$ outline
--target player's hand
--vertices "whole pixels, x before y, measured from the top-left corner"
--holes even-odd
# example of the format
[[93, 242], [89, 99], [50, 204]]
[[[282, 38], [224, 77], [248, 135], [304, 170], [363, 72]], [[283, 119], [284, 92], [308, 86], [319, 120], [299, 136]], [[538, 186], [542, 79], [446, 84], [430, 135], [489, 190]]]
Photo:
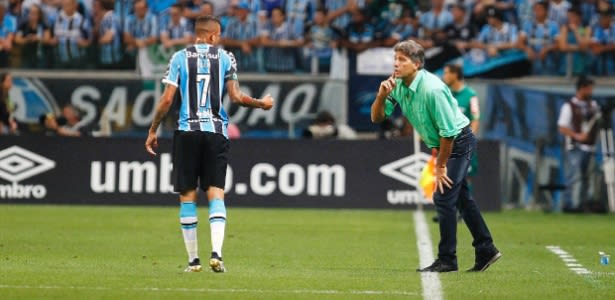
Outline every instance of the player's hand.
[[152, 155], [155, 156], [157, 155], [154, 149], [158, 147], [157, 137], [155, 132], [153, 133], [150, 132], [148, 135], [145, 145], [146, 151]]
[[272, 108], [274, 103], [274, 101], [273, 97], [269, 94], [267, 94], [267, 95], [263, 97], [261, 101], [262, 105], [261, 109], [262, 108], [264, 110], [268, 110]]
[[434, 169], [434, 179], [436, 187], [436, 189], [442, 193], [444, 192], [444, 187], [451, 188], [453, 183], [451, 179], [447, 176], [447, 170], [446, 166], [436, 166]]
[[381, 97], [385, 97], [389, 95], [394, 88], [395, 88], [396, 84], [395, 77], [391, 76], [386, 80], [381, 82], [378, 93]]

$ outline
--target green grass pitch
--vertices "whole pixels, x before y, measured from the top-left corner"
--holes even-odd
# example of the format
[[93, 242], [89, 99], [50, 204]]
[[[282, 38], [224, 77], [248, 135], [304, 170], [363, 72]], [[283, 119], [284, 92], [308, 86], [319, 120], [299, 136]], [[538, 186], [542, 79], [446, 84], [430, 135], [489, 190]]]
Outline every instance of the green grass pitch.
[[[228, 273], [182, 273], [187, 261], [178, 221], [178, 209], [173, 207], [42, 206], [20, 205], [0, 205], [0, 299], [185, 299], [189, 298], [214, 299], [423, 299], [420, 274], [415, 272], [419, 262], [412, 211], [370, 210], [248, 209], [234, 207], [230, 204], [224, 253]], [[440, 274], [443, 298], [448, 299], [607, 299], [615, 296], [615, 262], [605, 266], [599, 263], [598, 250], [615, 255], [615, 215], [566, 215], [519, 211], [484, 214], [498, 247], [505, 256], [485, 273], [458, 273]], [[460, 222], [458, 252], [460, 269], [465, 270], [473, 265], [471, 238], [464, 224]], [[547, 249], [550, 244], [560, 246], [592, 274], [579, 275], [569, 269], [561, 258]], [[204, 206], [200, 211], [199, 241], [201, 257], [208, 258], [210, 250], [209, 229]], [[438, 240], [437, 225], [429, 221], [429, 230], [435, 248]], [[428, 221], [435, 212], [427, 211]]]

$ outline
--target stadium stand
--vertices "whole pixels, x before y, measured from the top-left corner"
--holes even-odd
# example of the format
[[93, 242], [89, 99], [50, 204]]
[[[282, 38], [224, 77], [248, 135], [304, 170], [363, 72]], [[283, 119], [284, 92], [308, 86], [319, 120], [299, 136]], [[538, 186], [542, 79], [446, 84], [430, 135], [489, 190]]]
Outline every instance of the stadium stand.
[[[184, 44], [185, 28], [190, 28], [195, 15], [212, 12], [220, 18], [224, 27], [222, 45], [235, 53], [248, 72], [305, 73], [328, 73], [333, 49], [343, 47], [351, 58], [370, 48], [387, 47], [399, 40], [415, 39], [427, 49], [428, 69], [435, 72], [446, 62], [462, 59], [468, 76], [501, 77], [532, 75], [569, 76], [583, 74], [605, 76], [614, 73], [615, 36], [612, 19], [613, 3], [607, 0], [592, 1], [546, 0], [469, 1], [441, 0], [280, 0], [276, 1], [246, 0], [220, 1], [182, 0], [176, 1], [68, 0], [59, 1], [9, 1], [0, 3], [0, 21], [3, 25], [0, 31], [0, 67], [50, 69], [110, 69], [131, 70], [144, 64], [165, 65], [173, 49], [173, 38], [183, 39], [176, 44]], [[151, 65], [145, 72], [151, 74]], [[452, 37], [458, 42], [450, 43]], [[272, 61], [273, 56], [281, 58]]]

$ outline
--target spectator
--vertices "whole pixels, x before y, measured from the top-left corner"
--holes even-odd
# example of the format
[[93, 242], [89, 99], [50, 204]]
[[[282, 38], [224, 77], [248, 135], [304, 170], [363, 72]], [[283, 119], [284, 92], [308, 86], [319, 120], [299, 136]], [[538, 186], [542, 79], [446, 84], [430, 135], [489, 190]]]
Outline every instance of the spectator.
[[590, 1], [585, 1], [580, 4], [579, 8], [581, 12], [582, 20], [584, 26], [594, 27], [599, 23], [600, 12], [605, 12], [609, 11], [613, 12], [614, 8], [613, 3], [608, 0], [588, 0]]
[[8, 73], [4, 72], [0, 74], [0, 135], [7, 134], [18, 134], [18, 126], [13, 116], [13, 112], [14, 108], [9, 98], [9, 92], [12, 86], [12, 76]]
[[[45, 22], [49, 25], [54, 24], [59, 14], [60, 10], [62, 6], [62, 1], [54, 0], [42, 0], [40, 4], [40, 7], [42, 11], [42, 13], [45, 17], [44, 22]], [[25, 14], [24, 17], [26, 17]]]
[[594, 56], [594, 61], [593, 65], [595, 74], [600, 75], [613, 75], [615, 72], [615, 24], [612, 20], [612, 11], [607, 11], [599, 12], [599, 22], [593, 27], [592, 34], [592, 38], [590, 44], [591, 50]]
[[470, 23], [474, 24], [478, 28], [483, 28], [487, 23], [487, 13], [489, 9], [494, 7], [495, 0], [477, 0], [471, 8]]
[[292, 31], [285, 20], [284, 11], [279, 7], [272, 9], [272, 11], [269, 30], [261, 36], [261, 44], [265, 47], [264, 62], [266, 71], [271, 72], [288, 72], [296, 69], [295, 52], [297, 48], [303, 45], [303, 41], [302, 37], [294, 36]]
[[391, 139], [406, 138], [410, 137], [413, 133], [413, 127], [405, 117], [401, 116], [394, 118], [386, 118], [380, 125], [378, 136], [379, 139]]
[[568, 10], [568, 23], [560, 28], [560, 32], [558, 44], [559, 50], [565, 54], [565, 63], [561, 64], [561, 68], [570, 68], [567, 70], [560, 70], [560, 73], [570, 73], [575, 75], [584, 74], [590, 62], [588, 54], [588, 49], [591, 39], [591, 27], [583, 26], [580, 11], [574, 7]]
[[505, 50], [518, 48], [518, 42], [517, 44], [518, 34], [517, 27], [513, 24], [503, 21], [503, 16], [501, 12], [491, 7], [488, 11], [488, 17], [487, 18], [488, 24], [483, 27], [478, 37], [478, 40], [472, 45], [476, 48], [485, 50], [487, 55], [491, 57], [497, 56], [501, 54], [501, 52]]
[[579, 6], [579, 10], [580, 8], [582, 18], [582, 22], [584, 26], [590, 26], [594, 25], [595, 20], [596, 10], [598, 3], [596, 0], [581, 0]]
[[39, 124], [42, 126], [44, 135], [49, 136], [58, 136], [77, 137], [81, 136], [81, 132], [73, 130], [66, 126], [66, 119], [62, 118], [63, 117], [57, 118], [53, 113], [49, 113], [45, 114], [39, 116]]
[[[517, 16], [518, 24], [522, 26], [527, 23], [532, 22], [535, 16], [534, 13], [534, 5], [538, 2], [544, 3], [548, 11], [548, 0], [519, 0], [517, 7]], [[588, 1], [594, 1], [590, 0]]]
[[259, 69], [258, 62], [257, 47], [259, 43], [258, 32], [258, 25], [254, 19], [249, 18], [249, 5], [245, 2], [241, 2], [236, 6], [235, 10], [237, 17], [228, 24], [224, 30], [221, 41], [220, 43], [229, 51], [233, 52], [235, 58], [239, 63], [237, 65], [245, 71], [258, 71]]
[[134, 14], [129, 15], [125, 23], [124, 30], [124, 42], [126, 46], [127, 53], [130, 57], [132, 65], [135, 61], [135, 57], [141, 49], [146, 49], [150, 46], [155, 44], [158, 40], [158, 32], [159, 34], [157, 19], [153, 14], [149, 13], [147, 4], [145, 0], [138, 0], [134, 2]]
[[122, 36], [121, 25], [119, 19], [114, 13], [114, 0], [96, 0], [95, 5], [95, 19], [96, 19], [98, 39], [97, 39], [99, 54], [99, 67], [106, 69], [119, 69], [123, 67], [121, 64], [123, 59]]
[[431, 9], [420, 16], [420, 22], [425, 29], [427, 36], [431, 36], [436, 33], [441, 31], [448, 25], [453, 22], [453, 17], [449, 11], [445, 10], [444, 5], [444, 0], [431, 0]]
[[236, 5], [232, 5], [228, 6], [225, 5], [226, 9], [223, 13], [217, 16], [218, 20], [220, 21], [221, 27], [222, 32], [223, 32], [228, 24], [236, 17], [235, 14], [235, 9]]
[[189, 26], [188, 20], [181, 15], [181, 5], [175, 4], [169, 9], [170, 20], [166, 27], [161, 31], [160, 38], [163, 47], [167, 49], [178, 50], [182, 48], [191, 43], [193, 38], [192, 30]]
[[46, 20], [39, 5], [32, 5], [29, 10], [28, 19], [20, 25], [19, 29], [15, 37], [15, 43], [21, 47], [21, 67], [26, 68], [47, 68], [47, 58], [44, 52], [44, 48], [51, 43], [51, 36], [49, 28], [44, 20]]
[[346, 39], [343, 40], [342, 45], [343, 46], [357, 53], [367, 50], [369, 48], [374, 46], [374, 29], [372, 25], [366, 19], [367, 15], [367, 11], [361, 10], [352, 10], [352, 22], [348, 26], [345, 31], [347, 35]]
[[284, 7], [284, 0], [252, 0], [255, 1], [259, 1], [260, 3], [260, 9], [261, 11], [266, 13], [267, 18], [270, 18], [274, 9]]
[[302, 36], [305, 31], [306, 23], [309, 23], [313, 18], [316, 9], [317, 4], [317, 0], [286, 0], [285, 2], [287, 21], [293, 32], [294, 36]]
[[[124, 27], [129, 18], [129, 16], [134, 15], [135, 11], [134, 9], [134, 5], [138, 0], [137, 1], [131, 0], [115, 0], [114, 9], [114, 13], [120, 22], [120, 24]], [[86, 15], [84, 11], [80, 11], [82, 14]], [[125, 31], [125, 28], [121, 29]]]
[[550, 0], [548, 8], [549, 8], [548, 15], [549, 19], [556, 22], [559, 26], [563, 26], [567, 23], [568, 13], [569, 9], [571, 9], [571, 4], [566, 0]]
[[557, 123], [559, 131], [565, 138], [565, 166], [566, 188], [564, 195], [564, 211], [571, 212], [578, 211], [584, 207], [590, 198], [590, 188], [592, 185], [591, 181], [595, 166], [594, 150], [595, 146], [600, 108], [597, 103], [592, 97], [594, 81], [588, 77], [582, 76], [578, 80], [576, 86], [576, 95], [573, 97], [562, 106]]
[[[472, 21], [478, 28], [482, 28], [486, 24], [487, 20], [488, 14], [489, 9], [494, 8], [502, 12], [502, 17], [505, 22], [517, 24], [518, 22], [517, 13], [515, 10], [515, 0], [478, 0], [473, 4], [469, 4], [464, 1], [460, 4], [466, 5], [466, 9], [471, 10], [471, 17]], [[524, 1], [534, 1], [532, 0], [522, 0], [519, 6], [524, 6]], [[521, 9], [526, 9], [523, 7], [521, 7]]]
[[445, 35], [445, 40], [447, 44], [455, 47], [460, 54], [464, 52], [471, 47], [471, 43], [476, 37], [478, 29], [473, 24], [469, 23], [469, 19], [466, 12], [466, 7], [462, 5], [453, 5], [451, 8], [451, 13], [453, 17], [453, 22], [444, 27], [443, 31]]
[[220, 16], [224, 14], [228, 11], [231, 6], [232, 1], [226, 0], [209, 0], [212, 5], [213, 10], [212, 14], [215, 16]]
[[385, 47], [392, 47], [397, 43], [401, 41], [406, 40], [410, 38], [417, 38], [419, 29], [421, 28], [418, 19], [415, 17], [412, 9], [408, 7], [404, 7], [401, 14], [400, 18], [392, 23], [393, 26], [390, 32], [388, 37], [385, 39], [384, 44]]
[[[497, 0], [493, 3], [493, 7], [494, 7], [502, 12], [505, 21], [510, 23], [517, 24], [519, 23], [516, 10], [516, 0]], [[524, 1], [530, 1], [528, 0], [521, 0]]]
[[326, 139], [330, 138], [347, 139], [356, 139], [357, 137], [356, 133], [353, 129], [346, 125], [341, 124], [337, 125], [335, 119], [331, 113], [327, 111], [321, 111], [316, 117], [313, 123], [304, 130], [302, 134], [303, 138], [316, 139]]
[[14, 38], [17, 28], [16, 18], [7, 13], [7, 5], [3, 1], [0, 5], [0, 68], [5, 68], [9, 66], [9, 54], [13, 46]]
[[184, 6], [183, 12], [183, 16], [189, 21], [189, 26], [192, 27], [194, 26], [194, 22], [197, 17], [201, 15], [214, 15], [214, 7], [212, 3], [207, 1], [197, 0], [192, 0], [188, 5]]
[[558, 47], [557, 40], [559, 33], [559, 29], [556, 22], [547, 18], [547, 3], [543, 2], [536, 2], [534, 5], [534, 20], [528, 22], [524, 24], [523, 29], [520, 34], [519, 41], [521, 46], [525, 51], [528, 57], [532, 62], [533, 74], [555, 74], [556, 64], [557, 66], [555, 51]]
[[[24, 9], [23, 4], [23, 0], [9, 0], [8, 3], [8, 14], [12, 15], [15, 19], [17, 25], [22, 24], [26, 19], [27, 21], [27, 10]], [[6, 1], [1, 1], [4, 2]]]
[[55, 65], [60, 68], [82, 68], [85, 62], [86, 54], [86, 49], [91, 43], [91, 25], [85, 17], [77, 11], [77, 0], [64, 0], [62, 9], [53, 28], [54, 35], [51, 37], [50, 44], [55, 46], [57, 55]]
[[312, 25], [310, 25], [307, 34], [307, 38], [306, 45], [309, 50], [312, 59], [316, 59], [319, 72], [329, 72], [330, 61], [332, 54], [332, 49], [336, 47], [333, 37], [333, 31], [326, 21], [326, 12], [322, 9], [318, 8], [315, 12]]
[[[386, 40], [391, 37], [393, 29], [402, 21], [404, 13], [409, 16], [414, 16], [414, 11], [411, 7], [415, 7], [414, 1], [398, 0], [372, 0], [369, 4], [367, 9], [369, 12], [370, 21], [374, 27], [374, 39], [386, 43]], [[410, 12], [405, 12], [405, 10], [410, 10]]]
[[62, 109], [62, 117], [66, 122], [65, 127], [72, 131], [77, 131], [81, 133], [81, 135], [87, 135], [90, 128], [83, 123], [81, 119], [81, 115], [79, 111], [71, 104], [66, 104]]
[[433, 34], [432, 37], [433, 42], [422, 42], [428, 47], [433, 45], [439, 47], [441, 51], [435, 52], [426, 57], [426, 70], [439, 70], [448, 62], [459, 57], [469, 49], [471, 48], [472, 41], [476, 37], [477, 31], [476, 27], [467, 21], [469, 20], [466, 16], [466, 10], [465, 6], [456, 4], [451, 6], [451, 13], [453, 17], [453, 22], [444, 27], [444, 29]]
[[328, 13], [327, 18], [331, 24], [334, 30], [342, 31], [347, 28], [351, 21], [351, 12], [359, 10], [365, 7], [364, 1], [358, 0], [325, 0], [325, 8]]

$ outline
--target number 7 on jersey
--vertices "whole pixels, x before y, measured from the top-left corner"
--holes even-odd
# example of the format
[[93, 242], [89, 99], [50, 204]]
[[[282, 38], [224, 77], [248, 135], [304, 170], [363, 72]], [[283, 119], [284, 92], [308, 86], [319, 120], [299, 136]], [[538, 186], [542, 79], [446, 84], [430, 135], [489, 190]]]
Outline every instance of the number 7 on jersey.
[[211, 77], [210, 74], [197, 74], [196, 79], [196, 80], [198, 84], [202, 84], [201, 94], [199, 98], [200, 100], [200, 106], [206, 106], [207, 100], [208, 91]]

